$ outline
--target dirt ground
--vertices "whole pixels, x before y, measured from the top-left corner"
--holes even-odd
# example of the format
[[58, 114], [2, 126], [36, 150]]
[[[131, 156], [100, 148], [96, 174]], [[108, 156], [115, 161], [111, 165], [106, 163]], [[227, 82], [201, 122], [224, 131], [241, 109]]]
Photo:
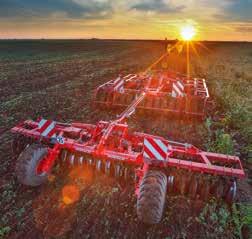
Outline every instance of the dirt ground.
[[[77, 168], [64, 173], [56, 169], [48, 184], [38, 188], [31, 188], [20, 185], [15, 178], [15, 159], [11, 153], [11, 144], [12, 136], [9, 130], [20, 121], [26, 119], [35, 119], [39, 116], [65, 122], [78, 121], [93, 123], [114, 118], [117, 112], [97, 110], [91, 107], [92, 92], [97, 86], [121, 74], [138, 72], [145, 69], [165, 51], [166, 43], [155, 41], [103, 41], [99, 40], [51, 41], [0, 41], [0, 194], [0, 237], [7, 238], [243, 238], [249, 238], [249, 227], [247, 217], [251, 219], [252, 215], [244, 215], [244, 205], [251, 210], [252, 199], [251, 120], [252, 43], [203, 43], [195, 45], [197, 52], [192, 51], [191, 62], [191, 70], [193, 75], [206, 78], [214, 106], [208, 116], [211, 120], [211, 127], [209, 121], [185, 123], [172, 117], [165, 118], [149, 115], [145, 117], [134, 116], [129, 123], [134, 130], [160, 135], [173, 140], [192, 143], [205, 150], [214, 150], [222, 152], [231, 147], [232, 153], [241, 157], [247, 176], [243, 181], [238, 181], [239, 193], [237, 201], [231, 208], [223, 202], [212, 200], [206, 204], [199, 200], [192, 201], [181, 196], [167, 198], [166, 209], [161, 223], [154, 226], [143, 225], [137, 220], [135, 204], [134, 185], [124, 185], [110, 178]], [[220, 140], [222, 135], [229, 135], [232, 139], [227, 148], [224, 142]], [[75, 197], [68, 205], [64, 199], [68, 192]], [[171, 58], [171, 64], [176, 66], [178, 62]]]

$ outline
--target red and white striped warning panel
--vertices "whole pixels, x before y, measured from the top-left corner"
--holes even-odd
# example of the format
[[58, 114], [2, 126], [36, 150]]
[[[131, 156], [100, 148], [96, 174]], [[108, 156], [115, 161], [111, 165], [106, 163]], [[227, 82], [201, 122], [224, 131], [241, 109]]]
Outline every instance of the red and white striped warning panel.
[[180, 96], [183, 97], [184, 95], [184, 87], [183, 83], [182, 83], [179, 81], [175, 82], [174, 81], [172, 88], [172, 97], [176, 97]]
[[56, 122], [54, 121], [43, 119], [41, 119], [38, 124], [38, 130], [41, 134], [42, 136], [47, 137], [53, 137], [57, 136], [55, 134], [55, 130]]
[[159, 139], [151, 138], [144, 138], [144, 149], [143, 156], [146, 158], [155, 159], [164, 161], [167, 157], [168, 147], [168, 143]]

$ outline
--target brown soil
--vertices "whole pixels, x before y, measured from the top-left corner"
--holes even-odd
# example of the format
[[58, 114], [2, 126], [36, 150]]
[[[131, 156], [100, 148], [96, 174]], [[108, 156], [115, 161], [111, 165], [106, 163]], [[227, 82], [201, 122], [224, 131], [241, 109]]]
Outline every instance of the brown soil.
[[[100, 120], [106, 120], [113, 119], [116, 113], [111, 111], [102, 112], [91, 107], [92, 92], [98, 85], [107, 81], [119, 74], [142, 71], [163, 53], [165, 46], [164, 42], [122, 41], [25, 41], [17, 42], [1, 41], [0, 48], [2, 55], [0, 59], [0, 172], [0, 191], [1, 195], [0, 204], [1, 219], [0, 224], [0, 236], [11, 238], [162, 238], [237, 238], [234, 226], [227, 223], [218, 232], [216, 224], [211, 224], [211, 215], [206, 216], [205, 224], [198, 220], [206, 204], [198, 200], [192, 201], [183, 197], [169, 197], [162, 222], [154, 226], [147, 226], [140, 223], [136, 216], [136, 199], [134, 195], [134, 185], [121, 185], [116, 180], [99, 175], [94, 176], [91, 172], [84, 176], [82, 170], [76, 169], [63, 174], [57, 171], [48, 184], [35, 189], [23, 186], [16, 181], [14, 169], [16, 159], [12, 156], [10, 145], [12, 137], [9, 129], [22, 120], [30, 118], [35, 119], [39, 116], [65, 122], [76, 121], [95, 123]], [[135, 116], [128, 122], [132, 128], [137, 130], [160, 135], [173, 140], [186, 141], [205, 149], [206, 129], [202, 122], [193, 122], [174, 121], [172, 117], [166, 119], [149, 115], [143, 118]], [[245, 69], [251, 60], [251, 53], [247, 56], [244, 49], [252, 49], [251, 44], [233, 43], [208, 43], [210, 53], [202, 48], [198, 51], [202, 58], [210, 56], [207, 60], [201, 61], [201, 68], [196, 63], [191, 68], [201, 76], [207, 76], [211, 94], [215, 90], [214, 85], [205, 68], [216, 63], [215, 59], [223, 59], [222, 54], [236, 50], [235, 56], [238, 62], [249, 61], [243, 65]], [[252, 203], [252, 189], [248, 178], [239, 184], [239, 202]], [[240, 149], [248, 144], [240, 132], [238, 136]], [[226, 208], [225, 203], [217, 202], [216, 208]], [[195, 62], [199, 62], [199, 58], [193, 55]], [[246, 166], [248, 175], [252, 171]], [[214, 101], [218, 101], [217, 97], [213, 94]], [[2, 233], [3, 229], [8, 231]], [[218, 112], [218, 116], [223, 112]]]

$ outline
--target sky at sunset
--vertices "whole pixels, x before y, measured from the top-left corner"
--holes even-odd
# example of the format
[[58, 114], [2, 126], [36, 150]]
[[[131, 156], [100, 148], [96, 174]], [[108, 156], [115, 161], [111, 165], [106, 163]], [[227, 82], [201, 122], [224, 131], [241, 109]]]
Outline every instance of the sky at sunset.
[[0, 38], [103, 38], [136, 39], [163, 39], [166, 37], [169, 39], [179, 38], [180, 29], [185, 25], [193, 25], [198, 33], [194, 36], [196, 40], [223, 40], [252, 41], [252, 0], [146, 0], [0, 0]]

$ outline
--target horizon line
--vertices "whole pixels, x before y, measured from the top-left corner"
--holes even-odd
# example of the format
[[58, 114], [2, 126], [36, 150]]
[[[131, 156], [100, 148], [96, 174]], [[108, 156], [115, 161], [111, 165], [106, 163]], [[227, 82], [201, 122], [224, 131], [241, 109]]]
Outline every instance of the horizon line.
[[[102, 40], [100, 41], [105, 40], [124, 41], [176, 41], [180, 39], [139, 39], [129, 38], [123, 39], [117, 38], [99, 38], [95, 37], [87, 38], [45, 38], [41, 37], [43, 38], [0, 38], [0, 41], [9, 40]], [[252, 41], [248, 40], [191, 40], [191, 42], [233, 42], [242, 43], [240, 42], [252, 43]]]

